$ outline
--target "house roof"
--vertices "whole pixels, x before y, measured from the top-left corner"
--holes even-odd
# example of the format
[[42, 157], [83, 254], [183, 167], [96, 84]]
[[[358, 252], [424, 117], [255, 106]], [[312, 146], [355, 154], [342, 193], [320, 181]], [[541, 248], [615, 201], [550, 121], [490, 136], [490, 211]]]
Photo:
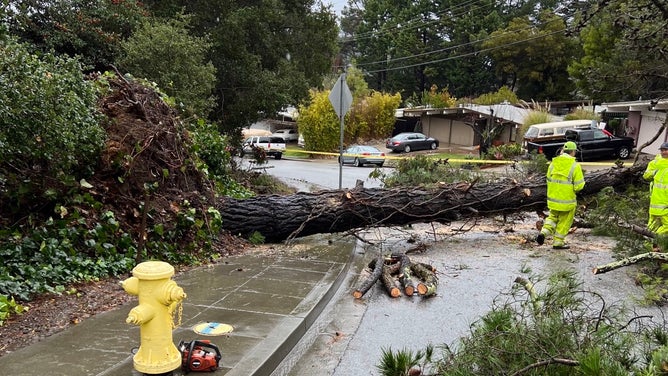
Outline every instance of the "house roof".
[[[500, 119], [504, 122], [509, 122], [517, 124], [523, 124], [526, 116], [531, 110], [504, 103], [504, 104], [487, 105], [465, 104], [461, 104], [457, 107], [451, 108], [439, 108], [421, 107], [401, 109], [397, 110], [397, 117], [418, 117], [424, 115], [446, 115], [474, 113], [489, 116], [492, 110], [495, 118]], [[554, 116], [554, 121], [562, 120], [559, 116]]]
[[608, 111], [642, 111], [646, 110], [655, 111], [664, 111], [668, 110], [668, 99], [658, 99], [654, 100], [640, 100], [634, 101], [618, 102], [602, 103], [601, 107], [605, 108]]

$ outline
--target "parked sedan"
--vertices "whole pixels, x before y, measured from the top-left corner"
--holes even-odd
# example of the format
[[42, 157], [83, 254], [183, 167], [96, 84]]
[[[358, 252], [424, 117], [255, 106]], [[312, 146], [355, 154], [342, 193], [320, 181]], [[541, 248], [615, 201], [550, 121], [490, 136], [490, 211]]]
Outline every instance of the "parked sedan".
[[[383, 166], [385, 159], [385, 154], [375, 147], [362, 145], [353, 145], [344, 150], [343, 155], [342, 164], [350, 163], [357, 167], [361, 167], [366, 164], [374, 164], [379, 167]], [[340, 158], [338, 162], [342, 162]]]
[[435, 138], [429, 137], [421, 133], [413, 132], [403, 132], [387, 140], [386, 147], [394, 152], [410, 152], [416, 150], [433, 150], [437, 149], [439, 145], [439, 141]]

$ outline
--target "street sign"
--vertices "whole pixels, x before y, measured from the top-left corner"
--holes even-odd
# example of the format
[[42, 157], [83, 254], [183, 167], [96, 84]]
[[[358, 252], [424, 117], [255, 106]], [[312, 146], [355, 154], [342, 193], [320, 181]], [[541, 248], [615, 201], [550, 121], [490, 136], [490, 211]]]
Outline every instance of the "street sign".
[[328, 98], [329, 98], [330, 102], [334, 108], [337, 115], [340, 118], [344, 117], [347, 112], [349, 111], [352, 104], [353, 98], [349, 88], [345, 80], [345, 74], [342, 74], [337, 81], [331, 91]]

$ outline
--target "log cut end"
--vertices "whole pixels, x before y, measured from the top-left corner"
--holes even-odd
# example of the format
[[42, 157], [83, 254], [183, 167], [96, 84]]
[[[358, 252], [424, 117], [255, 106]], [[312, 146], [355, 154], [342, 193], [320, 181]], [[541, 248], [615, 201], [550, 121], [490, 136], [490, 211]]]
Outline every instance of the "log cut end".
[[394, 287], [389, 290], [389, 293], [392, 298], [396, 298], [401, 296], [401, 292], [399, 288]]
[[360, 290], [355, 290], [353, 293], [353, 297], [356, 299], [360, 299], [364, 295], [363, 292], [359, 291]]

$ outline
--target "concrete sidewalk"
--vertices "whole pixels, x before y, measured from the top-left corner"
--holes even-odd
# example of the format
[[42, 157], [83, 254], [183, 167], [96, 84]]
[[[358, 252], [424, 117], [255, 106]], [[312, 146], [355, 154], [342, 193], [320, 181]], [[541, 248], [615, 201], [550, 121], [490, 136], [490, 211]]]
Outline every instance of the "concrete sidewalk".
[[[219, 370], [206, 374], [236, 376], [259, 376], [270, 375], [297, 343], [327, 305], [345, 280], [350, 277], [349, 270], [355, 258], [355, 239], [337, 236], [322, 236], [302, 239], [284, 250], [228, 257], [219, 265], [199, 268], [177, 275], [173, 278], [188, 295], [183, 304], [181, 325], [172, 333], [175, 345], [181, 340], [208, 339], [220, 349], [222, 356]], [[139, 345], [139, 327], [125, 323], [129, 310], [137, 304], [137, 300], [119, 309], [92, 317], [69, 329], [21, 350], [0, 357], [0, 375], [47, 375], [80, 376], [103, 375], [116, 376], [141, 375], [133, 368], [132, 353]], [[221, 336], [206, 336], [193, 332], [192, 327], [205, 322], [214, 322], [232, 325], [233, 331]], [[181, 375], [182, 371], [178, 368], [172, 374]]]

